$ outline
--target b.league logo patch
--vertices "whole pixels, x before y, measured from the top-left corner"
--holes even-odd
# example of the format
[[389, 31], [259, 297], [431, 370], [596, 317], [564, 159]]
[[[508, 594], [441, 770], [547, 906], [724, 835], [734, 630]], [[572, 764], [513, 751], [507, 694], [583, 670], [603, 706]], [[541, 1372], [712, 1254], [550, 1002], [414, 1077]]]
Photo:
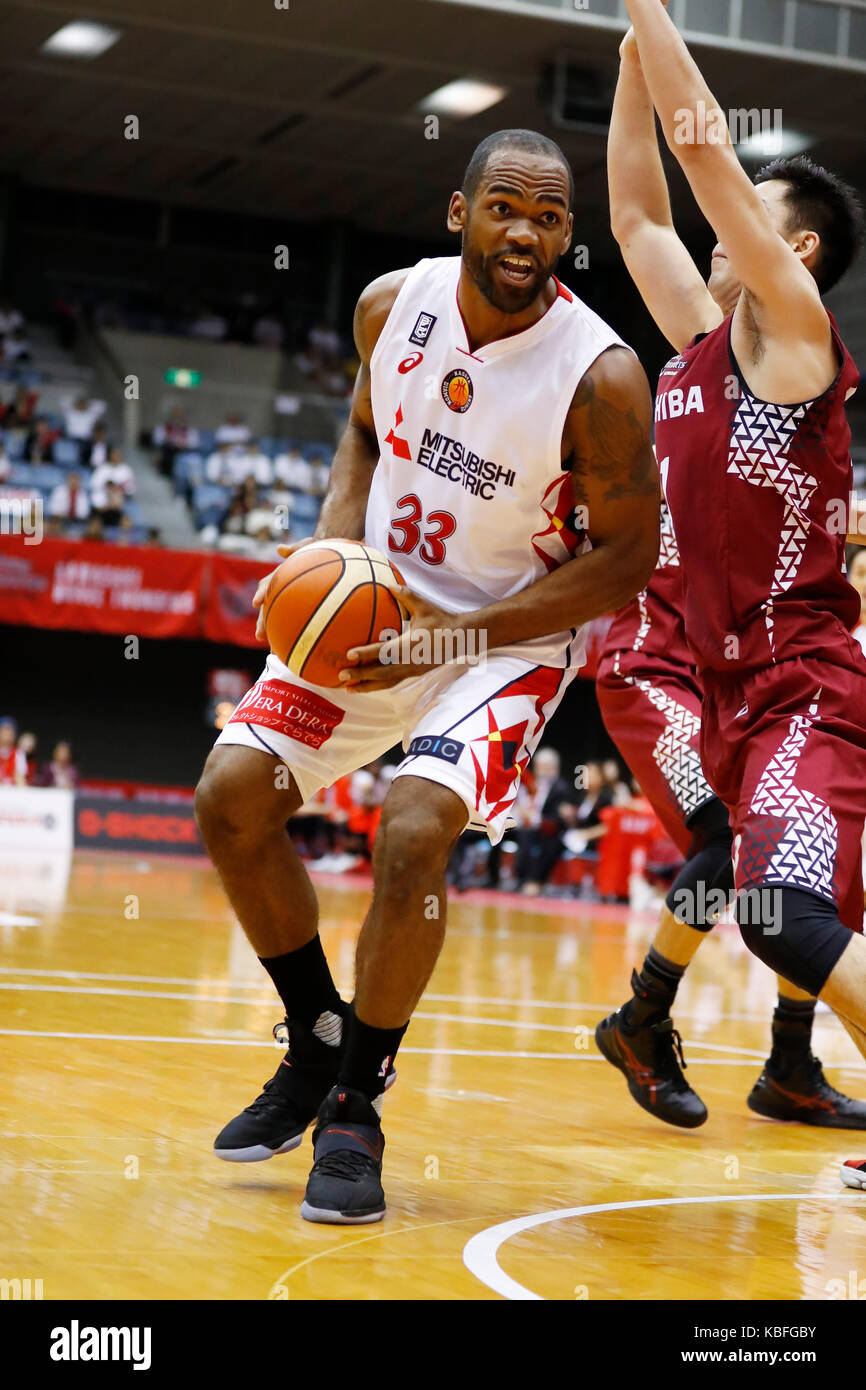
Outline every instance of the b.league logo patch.
[[437, 320], [437, 316], [422, 311], [418, 317], [408, 340], [419, 347], [425, 347]]

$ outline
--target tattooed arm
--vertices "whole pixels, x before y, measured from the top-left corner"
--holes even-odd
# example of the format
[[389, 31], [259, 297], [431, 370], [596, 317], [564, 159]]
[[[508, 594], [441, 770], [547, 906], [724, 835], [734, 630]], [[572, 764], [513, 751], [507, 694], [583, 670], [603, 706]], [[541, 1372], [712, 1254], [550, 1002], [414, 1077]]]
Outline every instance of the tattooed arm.
[[579, 506], [593, 550], [575, 557], [514, 596], [463, 616], [464, 625], [486, 630], [488, 650], [564, 630], [618, 609], [646, 585], [658, 559], [660, 502], [658, 472], [650, 441], [652, 403], [648, 380], [636, 357], [624, 348], [610, 348], [598, 358], [580, 382], [567, 417], [563, 441], [565, 463], [570, 459], [575, 505]]

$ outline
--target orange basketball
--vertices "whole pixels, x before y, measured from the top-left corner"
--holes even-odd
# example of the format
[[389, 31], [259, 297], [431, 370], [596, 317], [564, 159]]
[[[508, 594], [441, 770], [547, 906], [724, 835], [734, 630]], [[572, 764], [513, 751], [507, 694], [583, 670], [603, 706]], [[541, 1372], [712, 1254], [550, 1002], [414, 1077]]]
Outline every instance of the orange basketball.
[[381, 552], [360, 542], [328, 539], [307, 545], [285, 560], [273, 574], [263, 605], [266, 635], [272, 652], [296, 675], [315, 685], [331, 688], [340, 686], [339, 672], [346, 667], [347, 650], [376, 642], [385, 631], [401, 633], [405, 613], [392, 592], [404, 579]]

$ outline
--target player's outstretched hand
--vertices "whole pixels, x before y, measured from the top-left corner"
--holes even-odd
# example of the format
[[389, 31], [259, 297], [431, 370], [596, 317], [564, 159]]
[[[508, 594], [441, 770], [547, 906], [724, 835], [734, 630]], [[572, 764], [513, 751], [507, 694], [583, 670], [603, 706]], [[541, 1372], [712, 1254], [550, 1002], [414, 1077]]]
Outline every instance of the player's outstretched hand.
[[350, 649], [347, 653], [347, 666], [340, 674], [342, 688], [366, 692], [388, 689], [407, 679], [417, 677], [447, 662], [452, 653], [452, 642], [435, 640], [434, 633], [453, 633], [459, 619], [425, 600], [403, 586], [392, 591], [409, 615], [409, 626], [400, 637]]
[[[266, 592], [272, 578], [277, 569], [274, 569], [261, 579], [257, 587], [253, 600], [253, 607], [258, 610], [256, 633], [256, 639], [263, 642], [267, 641], [265, 632], [263, 606]], [[311, 543], [316, 538], [310, 537], [290, 544], [282, 544], [277, 546], [277, 552], [283, 561], [288, 558], [300, 548]]]

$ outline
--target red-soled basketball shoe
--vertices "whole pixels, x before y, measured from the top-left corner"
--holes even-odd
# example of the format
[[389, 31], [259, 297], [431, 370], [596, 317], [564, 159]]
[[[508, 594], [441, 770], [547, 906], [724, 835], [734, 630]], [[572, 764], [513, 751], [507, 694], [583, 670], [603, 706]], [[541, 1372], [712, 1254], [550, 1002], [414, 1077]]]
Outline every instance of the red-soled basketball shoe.
[[840, 1166], [840, 1177], [844, 1185], [856, 1189], [866, 1191], [866, 1160], [848, 1160]]

